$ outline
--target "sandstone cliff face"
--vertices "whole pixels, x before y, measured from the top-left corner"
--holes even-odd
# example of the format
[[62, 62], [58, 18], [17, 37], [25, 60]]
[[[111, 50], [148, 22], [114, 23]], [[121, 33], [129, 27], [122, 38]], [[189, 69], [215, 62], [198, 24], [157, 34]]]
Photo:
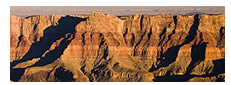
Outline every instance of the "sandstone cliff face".
[[187, 16], [171, 15], [164, 14], [153, 16], [142, 15], [122, 16], [119, 17], [108, 14], [103, 14], [98, 12], [94, 12], [88, 16], [72, 15], [68, 16], [60, 15], [47, 15], [24, 17], [11, 16], [11, 32], [11, 48], [10, 52], [11, 62], [11, 80], [14, 81], [224, 81], [225, 43], [225, 15], [191, 15]]

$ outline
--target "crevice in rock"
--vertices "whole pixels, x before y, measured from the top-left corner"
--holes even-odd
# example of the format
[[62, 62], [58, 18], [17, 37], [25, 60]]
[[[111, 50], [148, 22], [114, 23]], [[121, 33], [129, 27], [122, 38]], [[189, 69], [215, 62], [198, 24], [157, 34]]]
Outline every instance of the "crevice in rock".
[[93, 37], [94, 32], [91, 32], [90, 37], [92, 41]]
[[142, 31], [143, 25], [143, 23], [144, 15], [141, 15], [140, 22], [140, 31]]
[[147, 49], [148, 45], [149, 47], [149, 41], [151, 37], [152, 33], [152, 27], [150, 27], [150, 30], [148, 34], [147, 33], [147, 37], [148, 37], [146, 41], [143, 45], [143, 47], [141, 55], [142, 57], [143, 55], [142, 60], [144, 60], [146, 59]]
[[96, 55], [97, 59], [99, 55], [99, 52], [101, 48], [105, 42], [104, 36], [103, 33], [100, 33], [100, 42], [97, 52], [97, 57]]
[[104, 43], [105, 42], [103, 33], [100, 33], [100, 40], [101, 38], [100, 42], [99, 47], [100, 49], [101, 47]]
[[[150, 30], [148, 34], [147, 35], [148, 38], [147, 39], [145, 43], [143, 44], [146, 45], [147, 44], [151, 37], [152, 33], [152, 27], [150, 27]], [[146, 47], [148, 47], [147, 45]]]
[[168, 28], [165, 27], [159, 36], [160, 41], [159, 41], [158, 45], [159, 47], [161, 43], [162, 45], [162, 43], [165, 38], [164, 38], [166, 34], [166, 29]]
[[37, 26], [37, 24], [35, 24], [33, 28], [33, 32], [36, 32]]
[[131, 43], [131, 47], [134, 45], [135, 37], [133, 33], [132, 34]]
[[200, 21], [199, 16], [197, 13], [194, 17], [194, 23], [191, 27], [189, 31], [189, 35], [185, 38], [185, 40], [182, 44], [182, 45], [190, 43], [195, 37], [197, 34], [197, 32], [199, 24]]
[[102, 57], [103, 58], [106, 60], [108, 56], [108, 46], [106, 46], [104, 50], [104, 53]]
[[147, 48], [145, 46], [142, 50], [141, 57], [142, 55], [141, 59], [142, 61], [146, 60], [147, 56]]
[[174, 24], [175, 24], [175, 28], [176, 28], [177, 22], [177, 16], [175, 16], [177, 15], [173, 16]]
[[225, 27], [221, 27], [219, 31], [220, 35], [220, 39], [221, 38], [224, 36], [225, 32]]
[[85, 32], [81, 35], [82, 37], [82, 43], [84, 47], [85, 44], [85, 36], [86, 32]]
[[46, 81], [48, 81], [48, 79], [50, 76], [51, 72], [53, 72], [56, 68], [58, 65], [59, 64], [55, 65], [52, 69], [53, 70], [50, 70], [47, 74]]
[[85, 69], [86, 65], [85, 63], [80, 69], [85, 75], [86, 73]]
[[144, 33], [142, 33], [142, 34], [139, 41], [138, 41], [134, 47], [134, 52], [133, 53], [135, 57], [136, 55], [136, 51], [137, 47], [141, 42], [142, 41], [145, 34], [146, 34], [146, 29]]
[[224, 48], [225, 44], [225, 40], [224, 42], [225, 38], [225, 27], [221, 27], [219, 31], [220, 34], [218, 42], [216, 46], [218, 48]]
[[22, 41], [23, 35], [21, 34], [18, 38], [18, 42], [16, 48], [18, 48], [21, 41]]
[[126, 28], [125, 33], [123, 35], [124, 40], [127, 45], [127, 41], [126, 38], [125, 38], [128, 32], [128, 28]]
[[177, 16], [173, 16], [173, 18], [175, 26], [172, 32], [170, 32], [172, 33], [168, 35], [168, 39], [163, 46], [166, 45], [171, 38], [172, 35], [175, 34], [176, 27], [177, 23]]

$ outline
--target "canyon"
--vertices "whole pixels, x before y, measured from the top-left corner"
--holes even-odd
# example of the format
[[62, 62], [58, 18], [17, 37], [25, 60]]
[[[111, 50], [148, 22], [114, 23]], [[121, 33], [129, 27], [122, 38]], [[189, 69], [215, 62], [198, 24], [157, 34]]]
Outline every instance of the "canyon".
[[43, 15], [23, 17], [15, 16], [10, 16], [10, 81], [29, 82], [73, 82], [71, 81], [80, 82], [139, 82], [159, 82], [200, 81], [208, 82], [209, 81], [225, 81], [225, 14], [204, 14], [182, 15], [158, 14], [160, 15], [147, 15], [137, 14], [129, 16], [116, 16], [109, 14], [105, 14], [98, 12], [93, 12], [89, 15]]

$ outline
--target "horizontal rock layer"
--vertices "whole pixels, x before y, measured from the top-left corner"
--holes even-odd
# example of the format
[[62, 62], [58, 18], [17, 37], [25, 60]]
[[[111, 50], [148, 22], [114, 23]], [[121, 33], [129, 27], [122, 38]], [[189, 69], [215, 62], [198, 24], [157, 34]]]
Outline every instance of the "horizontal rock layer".
[[88, 16], [74, 15], [47, 15], [24, 17], [11, 16], [10, 19], [10, 38], [11, 78], [12, 81], [224, 81], [225, 37], [225, 15], [191, 15], [185, 16], [164, 14], [153, 16], [142, 15], [122, 16], [115, 16], [108, 14], [103, 14], [98, 12], [94, 12]]

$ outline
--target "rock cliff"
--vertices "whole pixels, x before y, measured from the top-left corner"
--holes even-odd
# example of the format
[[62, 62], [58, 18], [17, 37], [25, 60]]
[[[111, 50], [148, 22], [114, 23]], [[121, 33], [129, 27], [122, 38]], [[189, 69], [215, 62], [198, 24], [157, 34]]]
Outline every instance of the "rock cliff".
[[161, 14], [154, 16], [143, 15], [121, 16], [115, 16], [108, 14], [104, 14], [97, 12], [93, 12], [89, 16], [73, 15], [45, 15], [25, 17], [10, 16], [10, 40], [11, 80], [14, 81], [225, 81], [225, 75], [225, 15], [210, 15], [202, 14], [182, 16], [178, 15]]

